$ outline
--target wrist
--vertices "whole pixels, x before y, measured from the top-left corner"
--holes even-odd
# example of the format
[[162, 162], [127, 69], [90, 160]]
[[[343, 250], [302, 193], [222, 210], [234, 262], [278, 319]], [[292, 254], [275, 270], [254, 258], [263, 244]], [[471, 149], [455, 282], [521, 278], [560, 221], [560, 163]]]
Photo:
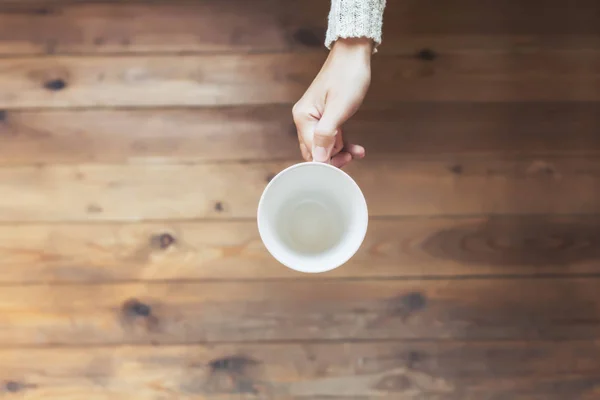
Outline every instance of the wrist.
[[374, 43], [370, 38], [340, 38], [333, 43], [331, 51], [335, 53], [341, 53], [357, 55], [370, 59], [373, 52]]

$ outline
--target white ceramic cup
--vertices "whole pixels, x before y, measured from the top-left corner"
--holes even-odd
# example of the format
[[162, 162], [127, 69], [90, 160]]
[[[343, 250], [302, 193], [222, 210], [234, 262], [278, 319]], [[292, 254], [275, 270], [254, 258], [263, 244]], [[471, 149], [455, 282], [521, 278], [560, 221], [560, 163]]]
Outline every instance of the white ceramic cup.
[[366, 201], [359, 187], [351, 177], [340, 169], [325, 163], [307, 162], [291, 166], [276, 175], [266, 187], [259, 202], [257, 219], [260, 236], [267, 249], [275, 259], [287, 267], [300, 272], [317, 273], [329, 271], [346, 263], [360, 247], [366, 234], [368, 223], [368, 213]]

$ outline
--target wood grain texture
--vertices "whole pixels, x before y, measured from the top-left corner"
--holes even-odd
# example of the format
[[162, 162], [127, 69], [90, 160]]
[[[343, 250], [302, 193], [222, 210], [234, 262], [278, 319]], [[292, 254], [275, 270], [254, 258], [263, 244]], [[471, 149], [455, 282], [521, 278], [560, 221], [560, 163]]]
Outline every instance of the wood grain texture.
[[[178, 53], [182, 52], [271, 51], [318, 47], [324, 50], [324, 23], [328, 10], [328, 4], [320, 1], [300, 2], [295, 8], [286, 1], [262, 0], [252, 2], [227, 0], [186, 2], [177, 1], [147, 2], [106, 2], [99, 4], [80, 2], [71, 3], [65, 2], [0, 5], [0, 53], [16, 55], [21, 54], [102, 53], [161, 52]], [[309, 7], [313, 9], [313, 14], [308, 14]]]
[[284, 54], [247, 55], [235, 54], [231, 55], [202, 56], [86, 57], [27, 58], [21, 59], [0, 59], [0, 83], [5, 89], [0, 96], [0, 107], [9, 108], [21, 107], [136, 106], [164, 105], [173, 106], [289, 102], [291, 98], [297, 98], [306, 87], [308, 76], [314, 75], [323, 59], [321, 55]]
[[[14, 58], [0, 58], [0, 109], [37, 108], [144, 106], [191, 106], [292, 103], [298, 100], [315, 76], [324, 60], [324, 53], [287, 53], [280, 54], [157, 56]], [[600, 99], [600, 51], [558, 52], [531, 53], [481, 53], [473, 52], [453, 54], [431, 60], [425, 60], [411, 56], [379, 56], [373, 60], [373, 81], [366, 101], [471, 101], [478, 102], [501, 101], [595, 101]]]
[[291, 106], [183, 109], [58, 111], [5, 112], [0, 127], [0, 136], [3, 144], [0, 148], [0, 164], [8, 165], [34, 163], [138, 163], [191, 162], [217, 160], [250, 160], [291, 158], [297, 160], [299, 156], [298, 141], [291, 115]]
[[403, 16], [401, 20], [391, 19], [395, 25], [396, 20], [405, 32], [425, 32], [443, 34], [471, 32], [484, 33], [494, 35], [509, 32], [517, 34], [535, 33], [541, 35], [596, 34], [600, 29], [595, 21], [600, 14], [600, 6], [595, 0], [578, 0], [567, 3], [556, 0], [535, 0], [524, 2], [517, 0], [511, 0], [499, 2], [488, 0], [481, 1], [473, 0], [450, 0], [441, 4], [435, 0], [390, 0], [391, 7], [385, 10], [395, 12], [394, 17]]
[[[279, 159], [298, 160], [299, 154], [296, 131], [291, 118], [291, 105], [268, 105], [193, 109], [109, 110], [93, 110], [11, 111], [0, 113], [0, 165], [19, 165], [49, 163], [140, 163], [197, 162], [219, 160], [260, 160]], [[366, 146], [369, 159], [383, 155], [432, 155], [439, 154], [466, 155], [600, 155], [600, 103], [560, 103], [406, 103], [394, 105], [365, 105], [343, 128], [349, 140]]]
[[190, 344], [203, 342], [297, 340], [415, 339], [596, 339], [600, 333], [598, 278], [585, 278], [428, 280], [321, 280], [260, 282], [164, 283], [135, 283], [121, 284], [4, 286], [0, 292], [0, 346], [111, 344]]
[[481, 219], [419, 218], [371, 221], [366, 239], [361, 249], [344, 267], [323, 275], [299, 274], [281, 266], [268, 254], [261, 241], [254, 221], [227, 222], [174, 222], [134, 224], [52, 224], [0, 225], [0, 282], [4, 284], [66, 282], [148, 281], [204, 279], [266, 279], [277, 278], [304, 279], [390, 277], [522, 276], [600, 273], [600, 218], [583, 216], [579, 217], [501, 217]]
[[346, 266], [324, 275], [301, 275], [279, 265], [265, 250], [256, 232], [255, 213], [260, 192], [279, 170], [300, 159], [290, 109], [309, 84], [326, 56], [323, 40], [328, 2], [320, 0], [102, 0], [0, 0], [0, 397], [34, 399], [358, 400], [377, 399], [478, 400], [597, 400], [600, 396], [600, 291], [600, 3], [596, 0], [447, 0], [387, 0], [383, 46], [374, 58], [372, 86], [363, 109], [343, 128], [348, 137], [367, 146], [368, 158], [347, 169], [364, 190], [373, 217], [364, 246]]
[[[0, 54], [75, 54], [167, 52], [278, 51], [308, 49], [325, 50], [323, 46], [329, 3], [318, 0], [291, 1], [259, 0], [248, 2], [243, 0], [165, 1], [139, 1], [91, 3], [80, 1], [8, 2], [1, 0], [0, 5]], [[498, 2], [466, 0], [451, 0], [441, 5], [432, 1], [390, 0], [386, 7], [382, 53], [413, 53], [423, 48], [433, 49], [438, 53], [476, 49], [533, 51], [541, 49], [572, 49], [598, 48], [600, 29], [595, 22], [600, 12], [600, 6], [591, 0], [581, 0], [567, 4], [557, 1], [530, 1], [525, 4], [516, 0]]]
[[[290, 163], [266, 162], [262, 163], [229, 163], [178, 165], [97, 165], [10, 167], [0, 168], [0, 222], [35, 221], [147, 220], [207, 218], [255, 218], [259, 198], [268, 181]], [[382, 216], [492, 214], [544, 214], [595, 213], [600, 210], [600, 159], [593, 157], [536, 158], [442, 157], [426, 159], [406, 158], [364, 160], [349, 167], [348, 171], [359, 184], [367, 199], [371, 216]]]
[[0, 389], [8, 398], [22, 396], [31, 399], [59, 398], [64, 399], [159, 399], [173, 397], [196, 400], [233, 398], [264, 399], [328, 399], [387, 398], [449, 400], [502, 400], [508, 398], [518, 400], [562, 400], [570, 396], [584, 400], [594, 400], [598, 395], [600, 344], [596, 342], [493, 342], [485, 343], [469, 342], [379, 343], [341, 344], [316, 343], [307, 344], [233, 345], [204, 346], [80, 348], [0, 350], [0, 375], [5, 381]]

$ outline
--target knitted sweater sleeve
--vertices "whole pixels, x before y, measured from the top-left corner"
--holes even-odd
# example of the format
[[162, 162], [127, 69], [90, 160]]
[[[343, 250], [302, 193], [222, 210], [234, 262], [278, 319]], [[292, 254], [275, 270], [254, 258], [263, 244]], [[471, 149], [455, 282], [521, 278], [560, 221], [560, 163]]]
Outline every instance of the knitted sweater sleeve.
[[328, 21], [328, 26], [325, 43], [326, 47], [330, 49], [333, 42], [340, 38], [347, 38], [364, 37], [372, 39], [375, 44], [375, 48], [381, 43], [382, 37], [382, 30], [383, 16], [386, 0], [331, 0], [331, 6]]

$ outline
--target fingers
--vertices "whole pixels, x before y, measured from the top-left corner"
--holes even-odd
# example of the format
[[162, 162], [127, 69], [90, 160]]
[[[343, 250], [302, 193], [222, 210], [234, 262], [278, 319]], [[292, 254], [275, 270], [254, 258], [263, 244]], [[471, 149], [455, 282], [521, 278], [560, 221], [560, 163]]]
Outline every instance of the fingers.
[[309, 110], [299, 102], [293, 108], [292, 112], [295, 125], [297, 130], [301, 153], [305, 161], [312, 161], [313, 158], [310, 149], [306, 146], [312, 146], [307, 139], [311, 138], [313, 134], [315, 126], [318, 121], [308, 110]]
[[[338, 139], [336, 139], [336, 143], [334, 146], [330, 163], [338, 168], [342, 168], [355, 159], [362, 159], [365, 155], [365, 148], [359, 145], [351, 144], [344, 146], [340, 135], [339, 141], [342, 145], [338, 145]], [[304, 160], [309, 161], [313, 160], [312, 154], [308, 150], [307, 146], [301, 142], [300, 147], [301, 153]]]
[[348, 164], [348, 163], [352, 161], [352, 156], [350, 153], [343, 151], [331, 158], [331, 165], [332, 165], [338, 168], [341, 168]]
[[344, 147], [344, 151], [345, 151], [351, 154], [353, 159], [361, 159], [365, 157], [365, 151], [364, 147], [359, 145], [353, 144], [349, 144]]
[[[306, 161], [312, 161], [327, 162], [333, 156], [339, 153], [344, 147], [341, 131], [334, 131], [319, 135], [315, 132], [318, 122], [318, 118], [304, 108], [300, 102], [293, 108], [294, 121], [298, 132], [301, 154]], [[314, 153], [316, 148], [317, 154]]]
[[360, 159], [364, 158], [365, 154], [365, 150], [363, 146], [353, 144], [349, 144], [344, 147], [339, 153], [333, 156], [331, 160], [331, 164], [341, 169], [355, 159]]
[[306, 146], [303, 142], [300, 142], [300, 148], [302, 156], [305, 161], [312, 161], [312, 156], [310, 152], [308, 150]]
[[[298, 131], [299, 146], [303, 159], [307, 161], [328, 162], [335, 166], [340, 168], [348, 164], [353, 159], [362, 159], [365, 155], [365, 150], [362, 146], [353, 144], [344, 144], [341, 124], [346, 120], [347, 114], [343, 112], [338, 113], [336, 118], [336, 106], [332, 107], [328, 117], [318, 115], [317, 111], [311, 112], [299, 102], [293, 109], [294, 122]], [[335, 121], [339, 122], [340, 126], [337, 126]]]
[[319, 129], [319, 124], [317, 124], [314, 135], [313, 139], [312, 154], [315, 161], [322, 162], [327, 162], [333, 153], [334, 148], [336, 144], [337, 129], [330, 130], [330, 129], [327, 130]]
[[339, 95], [331, 95], [326, 104], [322, 115], [315, 127], [313, 146], [312, 152], [315, 161], [326, 161], [334, 154], [333, 150], [336, 143], [336, 136], [341, 138], [341, 126], [353, 115], [356, 110], [356, 106], [353, 102], [348, 100], [345, 96]]
[[330, 157], [332, 157], [340, 152], [341, 152], [344, 147], [343, 136], [342, 130], [338, 130], [335, 136], [335, 141]]

